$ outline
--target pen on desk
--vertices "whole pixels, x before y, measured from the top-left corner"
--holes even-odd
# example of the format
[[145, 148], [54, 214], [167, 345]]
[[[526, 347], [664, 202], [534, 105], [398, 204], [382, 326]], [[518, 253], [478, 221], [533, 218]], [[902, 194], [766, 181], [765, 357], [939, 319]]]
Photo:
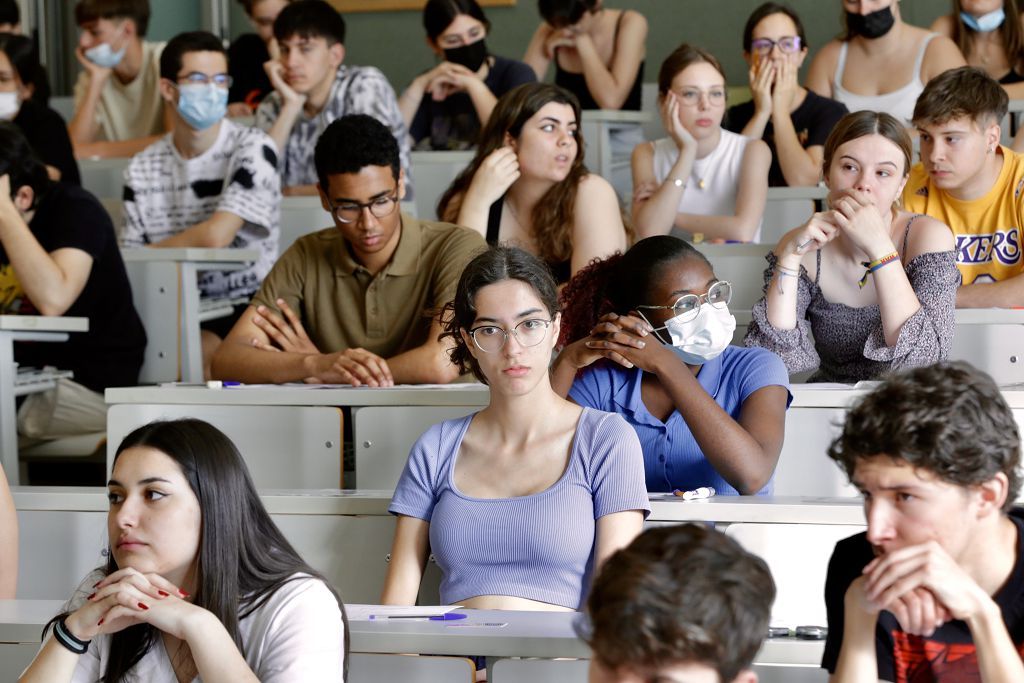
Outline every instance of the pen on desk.
[[464, 619], [468, 616], [464, 613], [449, 612], [441, 615], [370, 615], [369, 620], [421, 620], [444, 621], [452, 621]]
[[677, 489], [673, 491], [674, 495], [683, 499], [683, 501], [709, 498], [715, 495], [715, 489], [712, 487], [701, 487], [694, 490], [690, 490], [684, 491]]
[[207, 388], [213, 389], [217, 389], [242, 386], [242, 382], [234, 381], [230, 381], [210, 380], [205, 383]]

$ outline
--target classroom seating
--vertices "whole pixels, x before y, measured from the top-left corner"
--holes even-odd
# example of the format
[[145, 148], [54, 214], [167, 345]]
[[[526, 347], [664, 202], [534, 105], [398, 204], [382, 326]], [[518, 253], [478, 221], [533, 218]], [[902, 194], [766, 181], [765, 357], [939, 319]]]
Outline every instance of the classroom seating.
[[347, 679], [348, 683], [379, 683], [383, 681], [414, 681], [418, 683], [472, 683], [475, 679], [475, 666], [470, 659], [449, 656], [443, 657], [426, 655], [420, 656], [410, 656], [398, 654], [381, 654], [351, 653], [349, 661], [349, 675]]
[[411, 151], [411, 173], [415, 180], [415, 193], [413, 198], [416, 208], [416, 215], [425, 220], [437, 220], [437, 203], [456, 177], [473, 160], [474, 150], [465, 151]]
[[590, 661], [586, 660], [550, 660], [512, 659], [499, 659], [489, 671], [489, 680], [493, 683], [520, 683], [525, 680], [534, 683], [587, 683]]
[[121, 158], [97, 159], [91, 158], [78, 160], [82, 184], [82, 187], [101, 200], [105, 198], [118, 199], [123, 198], [124, 172], [131, 161], [131, 157]]

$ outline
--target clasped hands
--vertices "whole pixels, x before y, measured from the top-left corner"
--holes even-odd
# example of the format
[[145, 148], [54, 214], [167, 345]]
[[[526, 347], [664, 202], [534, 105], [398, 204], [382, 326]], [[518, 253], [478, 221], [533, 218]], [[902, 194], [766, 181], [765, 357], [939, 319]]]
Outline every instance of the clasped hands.
[[876, 207], [867, 193], [852, 188], [830, 193], [829, 198], [831, 209], [815, 213], [804, 225], [792, 230], [783, 237], [776, 255], [783, 261], [788, 257], [795, 257], [798, 265], [799, 258], [809, 251], [820, 249], [842, 232], [858, 250], [866, 254], [869, 260], [875, 260], [896, 250], [891, 235], [891, 219], [888, 210]]
[[652, 326], [636, 314], [623, 315], [608, 313], [600, 318], [599, 322], [591, 331], [590, 335], [568, 345], [563, 352], [568, 362], [578, 370], [588, 366], [603, 357], [627, 368], [637, 367], [646, 372], [657, 374], [664, 363], [676, 361], [676, 356], [654, 336]]
[[424, 83], [424, 92], [430, 94], [433, 100], [438, 102], [443, 101], [451, 94], [465, 91], [472, 86], [474, 81], [482, 83], [478, 75], [463, 65], [445, 61], [432, 69], [421, 77]]

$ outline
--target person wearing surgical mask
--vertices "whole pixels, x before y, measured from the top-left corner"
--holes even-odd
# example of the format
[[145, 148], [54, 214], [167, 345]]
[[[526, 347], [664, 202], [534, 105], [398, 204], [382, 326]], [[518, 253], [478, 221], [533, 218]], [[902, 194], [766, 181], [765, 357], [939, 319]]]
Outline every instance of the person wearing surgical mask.
[[964, 60], [955, 43], [948, 38], [903, 22], [898, 0], [839, 0], [844, 14], [845, 32], [841, 38], [829, 42], [815, 56], [809, 68], [806, 87], [824, 97], [830, 97], [846, 105], [849, 111], [871, 110], [888, 113], [910, 128], [914, 103], [930, 79], [948, 69], [964, 65]]
[[81, 31], [75, 55], [82, 68], [74, 87], [75, 113], [68, 126], [77, 157], [129, 157], [143, 149], [171, 128], [170, 114], [159, 94], [159, 60], [164, 44], [144, 40], [150, 14], [148, 0], [80, 0], [75, 6], [75, 20]]
[[720, 495], [771, 495], [774, 472], [783, 442], [786, 410], [791, 400], [787, 370], [778, 356], [765, 350], [731, 346], [736, 321], [729, 309], [732, 285], [716, 277], [710, 262], [694, 246], [674, 236], [654, 236], [639, 241], [627, 251], [594, 263], [576, 275], [563, 290], [562, 350], [552, 367], [552, 387], [581, 406], [618, 413], [635, 429], [642, 445], [648, 491], [660, 492], [711, 487]]
[[828, 208], [785, 234], [766, 258], [765, 295], [755, 306], [744, 344], [764, 348], [781, 355], [790, 373], [814, 372], [808, 381], [851, 383], [875, 379], [892, 371], [935, 363], [948, 357], [954, 332], [954, 309], [960, 276], [956, 266], [953, 233], [947, 225], [931, 217], [902, 210], [899, 199], [910, 175], [911, 141], [901, 121], [888, 114], [861, 110], [843, 117], [824, 146], [823, 174], [828, 190]]
[[417, 76], [399, 98], [399, 106], [414, 146], [419, 149], [437, 150], [472, 149], [498, 98], [517, 86], [537, 80], [531, 68], [522, 62], [491, 54], [486, 41], [491, 25], [476, 0], [428, 0], [423, 10], [423, 24], [427, 34], [427, 45], [441, 61], [438, 65]]
[[932, 24], [932, 30], [953, 40], [959, 47], [968, 64], [982, 69], [989, 76], [1001, 84], [1010, 99], [1024, 99], [1024, 21], [1018, 0], [952, 0], [952, 13], [938, 17]]
[[13, 122], [27, 138], [35, 153], [46, 165], [50, 178], [79, 186], [80, 176], [65, 122], [59, 113], [47, 106], [40, 93], [46, 86], [40, 84], [41, 70], [38, 60], [38, 54], [34, 41], [28, 37], [7, 33], [0, 33], [0, 120]]
[[[169, 41], [161, 56], [160, 94], [173, 116], [173, 131], [134, 157], [125, 172], [123, 247], [241, 247], [258, 250], [259, 257], [244, 270], [202, 272], [198, 286], [203, 297], [247, 300], [257, 289], [277, 258], [281, 192], [277, 169], [277, 149], [266, 132], [225, 120], [231, 78], [222, 41], [206, 31], [180, 33]], [[233, 315], [205, 322], [203, 328], [204, 367], [208, 369], [213, 352], [248, 304], [237, 305]]]

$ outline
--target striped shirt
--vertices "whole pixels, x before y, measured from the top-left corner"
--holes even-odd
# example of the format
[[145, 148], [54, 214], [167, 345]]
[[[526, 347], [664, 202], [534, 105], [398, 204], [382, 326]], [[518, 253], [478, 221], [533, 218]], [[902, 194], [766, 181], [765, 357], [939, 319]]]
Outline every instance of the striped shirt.
[[642, 459], [636, 433], [618, 416], [584, 408], [579, 419], [566, 471], [554, 485], [539, 493], [515, 498], [483, 499], [463, 495], [454, 484], [453, 473], [458, 451], [474, 415], [433, 425], [414, 445], [388, 511], [428, 521], [430, 546], [442, 574], [439, 599], [447, 605], [481, 595], [502, 595], [535, 600], [574, 609], [582, 607], [593, 569], [596, 519], [614, 513], [631, 510], [651, 511], [643, 482]]

